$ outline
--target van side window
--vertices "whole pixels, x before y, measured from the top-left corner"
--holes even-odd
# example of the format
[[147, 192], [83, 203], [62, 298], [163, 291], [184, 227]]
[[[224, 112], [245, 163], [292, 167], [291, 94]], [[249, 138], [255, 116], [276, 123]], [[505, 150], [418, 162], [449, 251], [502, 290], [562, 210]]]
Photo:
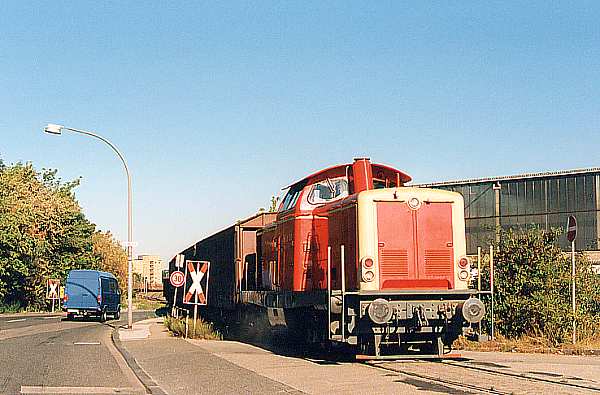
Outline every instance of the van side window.
[[102, 278], [101, 279], [101, 284], [102, 292], [104, 293], [108, 293], [109, 291], [109, 285], [110, 283], [108, 279]]

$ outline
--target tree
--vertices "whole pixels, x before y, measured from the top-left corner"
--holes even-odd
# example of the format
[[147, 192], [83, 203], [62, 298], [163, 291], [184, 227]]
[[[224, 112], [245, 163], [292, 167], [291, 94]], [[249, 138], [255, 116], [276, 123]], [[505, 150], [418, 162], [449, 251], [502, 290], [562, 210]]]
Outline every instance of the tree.
[[0, 304], [16, 304], [30, 308], [39, 308], [45, 305], [46, 282], [48, 278], [65, 278], [68, 271], [73, 269], [98, 267], [98, 259], [93, 255], [92, 241], [95, 225], [86, 219], [73, 195], [73, 189], [79, 184], [79, 180], [64, 182], [57, 177], [55, 170], [36, 171], [31, 164], [18, 164], [7, 166], [0, 162]]
[[105, 232], [97, 231], [92, 236], [93, 250], [95, 255], [99, 262], [100, 269], [114, 274], [117, 278], [121, 289], [126, 289], [127, 285], [127, 252], [112, 235], [110, 232]]
[[272, 213], [277, 211], [279, 201], [279, 197], [273, 196], [271, 198], [268, 212]]

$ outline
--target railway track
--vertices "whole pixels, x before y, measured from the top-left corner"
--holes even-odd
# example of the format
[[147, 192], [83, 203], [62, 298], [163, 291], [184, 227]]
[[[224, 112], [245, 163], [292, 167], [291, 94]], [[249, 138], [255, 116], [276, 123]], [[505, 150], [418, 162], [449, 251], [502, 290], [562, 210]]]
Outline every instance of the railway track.
[[[444, 392], [456, 394], [470, 394], [477, 393], [481, 394], [510, 395], [515, 392], [499, 390], [493, 387], [467, 383], [453, 379], [442, 378], [431, 374], [427, 374], [395, 368], [389, 367], [390, 362], [379, 363], [377, 362], [367, 361], [363, 363], [374, 368], [387, 371], [391, 373], [400, 375], [405, 377], [405, 382], [420, 387], [425, 390], [436, 390], [439, 392]], [[414, 382], [414, 377], [425, 382], [425, 383]], [[434, 385], [426, 385], [427, 382]]]
[[556, 377], [564, 377], [560, 379], [561, 380], [535, 376], [531, 373], [527, 374], [510, 371], [484, 366], [480, 366], [458, 361], [442, 361], [437, 363], [460, 367], [463, 368], [478, 371], [494, 374], [502, 376], [518, 378], [536, 382], [548, 383], [568, 388], [579, 389], [591, 392], [600, 393], [600, 386], [588, 385], [578, 382], [568, 381], [569, 379], [579, 381], [583, 380], [579, 378], [572, 378], [556, 375]]
[[416, 360], [399, 362], [381, 361], [366, 361], [362, 363], [374, 368], [386, 371], [390, 374], [396, 374], [404, 378], [403, 382], [412, 383], [427, 389], [427, 382], [433, 387], [429, 390], [461, 394], [528, 394], [551, 393], [555, 395], [560, 394], [579, 394], [600, 393], [600, 387], [587, 383], [581, 379], [556, 375], [557, 379], [537, 376], [485, 366], [475, 366], [466, 362], [452, 361], [421, 361]]

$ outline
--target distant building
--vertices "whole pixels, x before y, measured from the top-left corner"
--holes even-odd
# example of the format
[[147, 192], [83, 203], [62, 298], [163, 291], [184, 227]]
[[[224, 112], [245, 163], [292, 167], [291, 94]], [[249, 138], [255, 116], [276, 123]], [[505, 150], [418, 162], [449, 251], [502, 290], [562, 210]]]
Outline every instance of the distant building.
[[[464, 197], [465, 207], [465, 220], [468, 254], [476, 254], [478, 246], [486, 248], [494, 237], [496, 227], [506, 228], [534, 224], [546, 229], [554, 227], [564, 229], [569, 215], [573, 215], [577, 218], [578, 228], [576, 247], [578, 251], [589, 251], [593, 261], [598, 259], [600, 228], [600, 167], [552, 172], [535, 173], [507, 176], [421, 184], [415, 186], [437, 188], [459, 192]], [[562, 248], [569, 249], [569, 244], [564, 236], [559, 241]]]
[[139, 289], [144, 288], [145, 283], [149, 290], [162, 290], [162, 272], [164, 268], [163, 262], [160, 256], [154, 255], [140, 255], [135, 259], [133, 261], [133, 273], [138, 275], [139, 279], [134, 286]]

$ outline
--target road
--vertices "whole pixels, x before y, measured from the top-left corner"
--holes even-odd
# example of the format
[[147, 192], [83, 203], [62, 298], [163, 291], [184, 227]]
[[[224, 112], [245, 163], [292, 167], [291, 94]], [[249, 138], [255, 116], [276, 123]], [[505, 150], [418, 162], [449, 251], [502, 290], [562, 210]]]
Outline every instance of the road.
[[63, 314], [25, 314], [16, 314], [14, 315], [4, 316], [0, 316], [0, 330], [3, 330], [19, 328], [37, 325], [44, 324], [55, 321], [59, 321], [63, 318]]
[[[34, 393], [144, 393], [143, 388], [126, 364], [112, 343], [111, 334], [114, 328], [126, 324], [126, 318], [119, 321], [108, 321], [104, 324], [90, 320], [67, 321], [60, 315], [49, 315], [0, 316], [0, 393], [7, 394]], [[154, 315], [154, 312], [134, 312], [134, 320], [139, 321]]]
[[159, 319], [147, 319], [154, 312], [135, 312], [136, 330], [128, 332], [130, 339], [121, 338], [120, 343], [137, 373], [143, 372], [144, 387], [111, 342], [112, 329], [125, 325], [124, 321], [110, 321], [104, 324], [92, 321], [65, 321], [55, 315], [0, 316], [0, 393], [13, 394], [25, 393], [84, 394], [120, 393], [129, 394], [158, 393], [179, 394], [278, 394], [282, 393], [333, 394], [364, 393], [391, 394], [541, 394], [600, 394], [600, 358], [536, 354], [463, 352], [464, 359], [443, 361], [425, 361], [415, 360], [358, 362], [343, 353], [321, 353], [286, 341], [255, 345], [234, 341], [184, 340], [170, 336]]

